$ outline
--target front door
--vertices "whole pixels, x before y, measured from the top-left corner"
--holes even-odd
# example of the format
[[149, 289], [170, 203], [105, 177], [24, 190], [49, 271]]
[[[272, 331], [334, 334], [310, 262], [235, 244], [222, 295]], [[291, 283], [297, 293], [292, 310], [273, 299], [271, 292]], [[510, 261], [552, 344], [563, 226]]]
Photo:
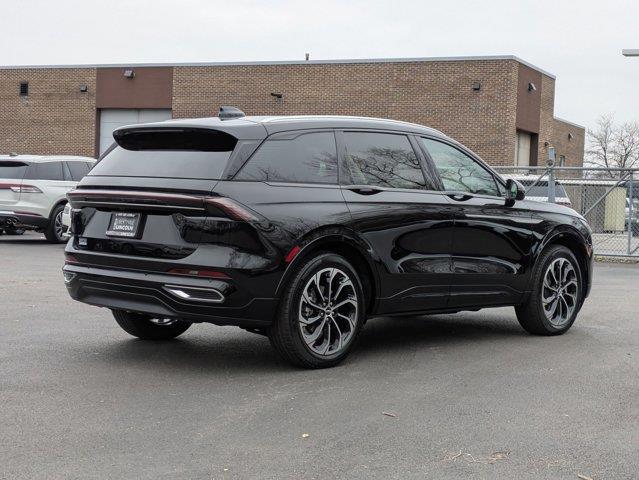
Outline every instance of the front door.
[[441, 179], [446, 197], [454, 210], [455, 223], [452, 250], [452, 266], [454, 279], [448, 306], [452, 308], [511, 304], [519, 302], [524, 291], [534, 238], [533, 226], [538, 222], [520, 202], [510, 205], [505, 201], [503, 185], [482, 163], [456, 145], [433, 139], [420, 138], [420, 142], [426, 149]]
[[377, 263], [380, 277], [378, 314], [402, 312], [418, 312], [446, 308], [450, 286], [452, 236], [453, 228], [452, 207], [442, 192], [436, 190], [423, 167], [421, 155], [414, 140], [403, 134], [378, 132], [346, 131], [338, 134], [341, 145], [342, 168], [340, 174], [343, 194], [352, 215], [352, 227], [367, 243]]

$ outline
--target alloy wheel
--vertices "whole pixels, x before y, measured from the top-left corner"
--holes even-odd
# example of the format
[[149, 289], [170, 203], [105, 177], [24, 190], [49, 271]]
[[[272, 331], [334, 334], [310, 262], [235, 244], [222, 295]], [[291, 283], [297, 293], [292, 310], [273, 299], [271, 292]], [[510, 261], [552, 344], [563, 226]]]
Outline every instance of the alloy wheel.
[[62, 210], [56, 214], [54, 221], [54, 231], [56, 236], [58, 240], [63, 240], [64, 232], [64, 226], [62, 220], [63, 211]]
[[578, 298], [578, 278], [575, 269], [570, 261], [563, 257], [552, 260], [545, 273], [541, 292], [543, 310], [546, 317], [551, 324], [556, 327], [562, 327], [568, 322], [577, 306]]
[[298, 314], [298, 324], [304, 341], [309, 349], [316, 354], [323, 356], [333, 355], [345, 349], [353, 338], [357, 326], [358, 310], [358, 302], [357, 293], [352, 280], [347, 273], [338, 268], [331, 267], [320, 270], [309, 279], [304, 288]]

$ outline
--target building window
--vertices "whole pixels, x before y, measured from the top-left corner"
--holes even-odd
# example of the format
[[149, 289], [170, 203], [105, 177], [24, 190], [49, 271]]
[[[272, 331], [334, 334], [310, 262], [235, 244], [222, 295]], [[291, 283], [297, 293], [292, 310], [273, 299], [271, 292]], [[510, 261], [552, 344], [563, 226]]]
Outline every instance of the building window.
[[565, 155], [560, 155], [559, 158], [559, 167], [564, 167], [565, 165], [566, 158]]
[[25, 81], [21, 82], [20, 83], [19, 93], [21, 97], [25, 97], [28, 96], [29, 92], [29, 83]]

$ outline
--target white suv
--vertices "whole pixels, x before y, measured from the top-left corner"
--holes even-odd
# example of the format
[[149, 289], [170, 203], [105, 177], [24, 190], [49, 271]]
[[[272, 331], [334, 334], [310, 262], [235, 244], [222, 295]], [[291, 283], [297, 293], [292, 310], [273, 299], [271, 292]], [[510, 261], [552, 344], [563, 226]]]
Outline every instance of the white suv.
[[0, 155], [0, 230], [11, 233], [26, 229], [43, 232], [50, 243], [59, 243], [64, 241], [64, 228], [62, 224], [62, 212], [67, 201], [66, 193], [75, 187], [80, 179], [86, 175], [96, 160], [88, 157], [59, 156]]

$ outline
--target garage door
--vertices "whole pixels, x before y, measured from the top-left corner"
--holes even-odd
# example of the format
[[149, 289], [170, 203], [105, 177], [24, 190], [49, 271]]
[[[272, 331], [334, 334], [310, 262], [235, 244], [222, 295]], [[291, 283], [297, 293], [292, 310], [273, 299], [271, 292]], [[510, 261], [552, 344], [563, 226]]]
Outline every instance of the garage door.
[[172, 118], [172, 113], [170, 109], [102, 109], [100, 112], [100, 134], [99, 153], [102, 154], [113, 142], [113, 131], [119, 127], [132, 124], [160, 121]]

